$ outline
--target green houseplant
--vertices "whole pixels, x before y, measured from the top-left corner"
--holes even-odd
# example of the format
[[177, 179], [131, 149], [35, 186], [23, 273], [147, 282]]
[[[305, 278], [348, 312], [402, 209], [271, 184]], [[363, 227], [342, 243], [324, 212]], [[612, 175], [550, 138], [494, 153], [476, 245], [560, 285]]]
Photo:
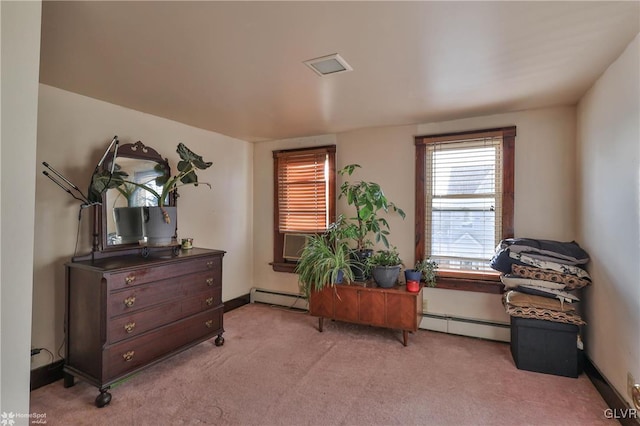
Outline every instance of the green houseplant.
[[[139, 187], [128, 182], [123, 181], [122, 184], [115, 188], [118, 192], [120, 196], [121, 195], [126, 199], [127, 203], [127, 207], [134, 207], [134, 197], [135, 193], [139, 190]], [[114, 207], [118, 200], [114, 200]]]
[[[339, 198], [346, 198], [348, 205], [354, 206], [356, 212], [355, 216], [350, 218], [352, 222], [345, 228], [345, 234], [356, 242], [356, 250], [360, 251], [372, 246], [373, 242], [369, 239], [369, 235], [373, 234], [375, 238], [375, 243], [381, 242], [385, 247], [389, 248], [387, 236], [389, 232], [389, 225], [386, 219], [379, 215], [383, 212], [396, 212], [404, 219], [406, 215], [404, 211], [388, 200], [379, 184], [374, 182], [358, 181], [354, 182], [346, 181], [341, 185]], [[357, 164], [349, 164], [338, 172], [342, 176], [351, 176], [356, 169], [362, 167]]]
[[402, 264], [396, 246], [388, 250], [380, 250], [367, 259], [367, 266], [372, 270], [372, 274], [375, 281], [380, 287], [386, 288], [393, 287], [397, 281]]
[[90, 195], [90, 201], [101, 202], [101, 194], [108, 189], [115, 188], [128, 200], [135, 191], [136, 187], [146, 190], [154, 196], [158, 207], [165, 207], [171, 193], [176, 191], [178, 187], [186, 185], [195, 185], [203, 184], [211, 188], [209, 183], [198, 182], [196, 170], [204, 170], [211, 166], [213, 162], [205, 162], [201, 156], [196, 154], [183, 144], [179, 143], [176, 151], [179, 155], [180, 159], [177, 165], [177, 172], [174, 176], [170, 176], [170, 170], [166, 169], [163, 164], [157, 164], [155, 169], [159, 174], [154, 181], [156, 185], [161, 188], [160, 192], [146, 184], [127, 180], [128, 174], [122, 171], [119, 165], [115, 164], [113, 174], [108, 170], [101, 170], [94, 173], [89, 191]]
[[429, 259], [422, 259], [417, 261], [412, 269], [405, 270], [405, 277], [407, 281], [413, 280], [426, 282], [424, 283], [430, 287], [435, 287], [436, 283], [436, 279], [437, 263]]
[[438, 266], [436, 262], [429, 259], [424, 259], [416, 262], [414, 269], [421, 272], [422, 276], [422, 280], [430, 287], [435, 287], [436, 283], [436, 274]]
[[116, 189], [118, 193], [126, 199], [127, 203], [126, 207], [116, 207], [117, 197], [114, 201], [113, 214], [116, 231], [120, 243], [137, 243], [144, 238], [144, 219], [142, 207], [135, 207], [133, 203], [133, 195], [140, 188], [125, 181], [130, 176], [125, 172], [121, 168], [117, 163], [113, 165], [113, 172], [107, 168], [96, 171], [93, 176], [89, 190], [89, 199], [91, 202], [98, 203], [102, 201], [102, 193], [110, 189]]
[[[348, 205], [355, 207], [355, 215], [350, 218], [344, 229], [344, 236], [354, 241], [356, 246], [353, 255], [356, 259], [354, 269], [355, 278], [358, 282], [369, 278], [366, 269], [358, 266], [360, 264], [366, 264], [367, 260], [373, 253], [372, 247], [374, 243], [382, 243], [388, 250], [389, 246], [388, 237], [390, 229], [387, 220], [381, 214], [391, 212], [398, 213], [404, 220], [405, 216], [404, 211], [388, 200], [379, 184], [374, 182], [360, 181], [353, 182], [345, 181], [340, 188], [339, 199], [345, 198]], [[337, 172], [342, 176], [351, 176], [356, 169], [362, 167], [357, 164], [349, 164]], [[373, 242], [369, 236], [374, 236]]]
[[[135, 204], [135, 194], [139, 189], [138, 187], [129, 183], [123, 181], [120, 185], [115, 188], [119, 194], [114, 200], [112, 209], [114, 222], [116, 230], [116, 234], [120, 243], [137, 243], [144, 238], [145, 231], [143, 222], [144, 216], [142, 207]], [[126, 206], [116, 206], [121, 195], [126, 201]]]
[[180, 186], [191, 185], [197, 186], [203, 184], [211, 188], [209, 183], [198, 182], [196, 170], [203, 170], [209, 168], [213, 162], [205, 162], [201, 156], [196, 154], [188, 148], [183, 143], [179, 143], [176, 152], [179, 154], [180, 160], [177, 165], [177, 173], [173, 176], [170, 175], [170, 171], [165, 169], [161, 163], [156, 166], [156, 171], [161, 173], [155, 180], [155, 184], [162, 189], [160, 193], [146, 184], [129, 181], [125, 179], [123, 182], [143, 189], [149, 192], [155, 197], [158, 207], [165, 207], [171, 193], [176, 191]]
[[344, 282], [350, 282], [354, 280], [350, 255], [351, 251], [347, 243], [343, 238], [344, 220], [342, 214], [335, 223], [331, 224], [325, 233], [310, 236], [303, 250], [296, 269], [300, 287], [304, 295], [309, 298], [311, 291], [320, 291], [325, 287]]
[[143, 219], [145, 223], [145, 235], [150, 245], [169, 245], [176, 231], [177, 207], [167, 205], [170, 194], [174, 193], [179, 187], [187, 185], [197, 186], [201, 183], [211, 188], [211, 184], [199, 182], [197, 177], [196, 170], [204, 170], [211, 166], [213, 162], [205, 162], [202, 157], [189, 149], [182, 143], [178, 143], [176, 151], [180, 158], [177, 167], [177, 173], [171, 177], [169, 169], [165, 168], [163, 164], [158, 163], [154, 169], [159, 175], [153, 180], [155, 187], [146, 184], [128, 180], [128, 175], [121, 171], [119, 167], [115, 164], [113, 173], [107, 170], [98, 171], [93, 177], [90, 191], [97, 200], [106, 189], [115, 188], [122, 194], [126, 196], [133, 192], [133, 188], [138, 188], [148, 191], [156, 201], [156, 207], [142, 207]]

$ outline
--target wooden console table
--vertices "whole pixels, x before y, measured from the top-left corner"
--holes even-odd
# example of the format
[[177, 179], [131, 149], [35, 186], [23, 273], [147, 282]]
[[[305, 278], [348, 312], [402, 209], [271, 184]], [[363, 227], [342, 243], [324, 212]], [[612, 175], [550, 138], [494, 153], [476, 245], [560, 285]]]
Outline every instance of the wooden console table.
[[309, 310], [311, 315], [319, 317], [318, 329], [322, 333], [324, 318], [348, 322], [402, 330], [403, 334], [403, 345], [407, 346], [409, 332], [417, 331], [422, 315], [422, 285], [418, 293], [408, 292], [405, 286], [396, 286], [392, 288], [384, 288], [378, 287], [373, 283], [353, 283], [336, 285], [332, 287], [325, 287], [321, 292], [312, 292], [309, 301]]

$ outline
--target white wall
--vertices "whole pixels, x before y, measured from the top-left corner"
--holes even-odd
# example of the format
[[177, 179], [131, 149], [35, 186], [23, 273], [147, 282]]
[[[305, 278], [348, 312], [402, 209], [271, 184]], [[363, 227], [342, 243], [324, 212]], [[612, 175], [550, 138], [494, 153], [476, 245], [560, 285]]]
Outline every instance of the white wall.
[[[286, 292], [298, 292], [297, 280], [294, 274], [274, 272], [268, 264], [272, 259], [272, 235], [273, 183], [272, 150], [327, 143], [335, 139], [337, 146], [337, 168], [353, 162], [363, 166], [352, 178], [370, 180], [380, 183], [387, 196], [408, 213], [404, 222], [397, 216], [390, 216], [391, 243], [397, 246], [406, 265], [414, 262], [414, 135], [450, 132], [516, 125], [515, 228], [516, 236], [562, 240], [575, 239], [574, 205], [575, 201], [575, 107], [559, 107], [421, 125], [372, 128], [345, 133], [312, 138], [277, 141], [257, 144], [254, 151], [255, 230], [254, 249], [255, 256], [254, 281], [256, 287]], [[498, 295], [484, 294], [442, 289], [424, 289], [428, 312], [500, 322], [509, 322]], [[343, 212], [347, 207], [342, 201], [338, 206], [338, 213]]]
[[[37, 163], [39, 167], [36, 188], [35, 245], [32, 344], [56, 352], [63, 340], [64, 290], [64, 264], [73, 256], [77, 233], [79, 204], [40, 173], [42, 161], [46, 161], [84, 190], [88, 185], [92, 170], [114, 135], [118, 136], [121, 144], [141, 141], [169, 159], [170, 164], [174, 169], [177, 161], [176, 147], [179, 141], [214, 164], [210, 169], [198, 172], [199, 181], [210, 183], [213, 188], [188, 186], [179, 190], [178, 211], [178, 237], [194, 237], [194, 246], [227, 250], [223, 263], [223, 301], [248, 293], [252, 285], [252, 227], [253, 223], [252, 176], [253, 146], [247, 142], [93, 99], [45, 85], [40, 85], [38, 128]], [[80, 232], [78, 253], [87, 253], [91, 246], [90, 230], [91, 214], [87, 209], [83, 214]], [[33, 363], [33, 367], [51, 362], [44, 352]]]
[[[0, 3], [1, 31], [1, 135], [0, 202], [1, 234], [0, 257], [0, 347], [2, 351], [0, 361], [0, 412], [29, 414], [29, 354], [31, 335], [32, 266], [34, 254], [34, 210], [36, 141], [41, 7], [40, 1], [22, 2], [10, 2], [4, 1]], [[18, 418], [16, 425], [28, 424], [28, 418]]]
[[580, 239], [592, 258], [589, 268], [594, 284], [588, 288], [585, 296], [588, 302], [586, 316], [587, 323], [586, 349], [590, 358], [621, 395], [631, 402], [626, 391], [626, 378], [629, 371], [640, 382], [640, 189], [640, 34], [631, 43], [622, 54], [606, 71], [580, 101], [577, 109], [578, 147], [578, 218]]

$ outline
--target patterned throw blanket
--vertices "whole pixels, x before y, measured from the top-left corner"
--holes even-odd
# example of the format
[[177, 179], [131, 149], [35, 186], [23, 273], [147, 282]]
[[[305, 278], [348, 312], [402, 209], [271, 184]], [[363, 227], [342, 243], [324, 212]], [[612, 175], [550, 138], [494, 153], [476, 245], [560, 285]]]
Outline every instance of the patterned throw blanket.
[[560, 300], [525, 294], [515, 291], [509, 291], [503, 295], [503, 304], [508, 314], [516, 317], [537, 319], [578, 325], [582, 325], [586, 324], [579, 315], [575, 312], [575, 308], [570, 304], [564, 303]]

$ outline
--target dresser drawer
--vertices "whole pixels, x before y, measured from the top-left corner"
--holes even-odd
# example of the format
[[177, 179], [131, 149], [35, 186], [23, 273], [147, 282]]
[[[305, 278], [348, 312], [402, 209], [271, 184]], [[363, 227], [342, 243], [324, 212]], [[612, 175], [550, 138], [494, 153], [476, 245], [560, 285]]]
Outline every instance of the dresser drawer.
[[200, 294], [196, 296], [170, 301], [152, 308], [138, 311], [134, 313], [122, 315], [111, 320], [108, 324], [108, 335], [107, 339], [109, 343], [115, 343], [125, 339], [130, 338], [170, 323], [203, 311], [222, 306], [221, 293], [221, 288], [216, 288]]
[[115, 317], [119, 315], [130, 313], [171, 300], [175, 300], [184, 297], [192, 296], [212, 291], [214, 289], [221, 289], [220, 277], [210, 271], [206, 271], [174, 278], [166, 279], [142, 285], [135, 286], [117, 291], [112, 292], [108, 295], [109, 317]]
[[212, 272], [213, 276], [221, 276], [222, 259], [217, 256], [212, 256], [181, 261], [170, 264], [157, 266], [152, 266], [132, 269], [122, 272], [105, 274], [110, 291], [125, 288], [169, 278], [190, 274], [195, 272], [204, 271]]
[[103, 381], [108, 382], [173, 352], [192, 342], [216, 335], [222, 332], [222, 322], [223, 308], [219, 307], [196, 315], [145, 334], [133, 339], [123, 341], [106, 349], [104, 353], [104, 376]]

